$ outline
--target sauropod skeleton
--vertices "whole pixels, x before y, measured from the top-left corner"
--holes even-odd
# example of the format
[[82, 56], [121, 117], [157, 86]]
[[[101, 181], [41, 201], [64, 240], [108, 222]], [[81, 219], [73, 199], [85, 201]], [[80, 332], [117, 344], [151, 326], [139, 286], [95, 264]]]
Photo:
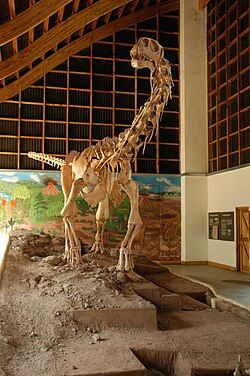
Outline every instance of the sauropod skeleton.
[[[127, 129], [116, 137], [111, 138], [107, 137], [81, 152], [71, 151], [65, 160], [51, 156], [33, 152], [28, 153], [29, 157], [57, 167], [61, 168], [61, 175], [62, 187], [65, 199], [64, 206], [61, 212], [65, 226], [65, 251], [64, 258], [71, 266], [78, 266], [82, 262], [80, 242], [76, 235], [74, 227], [74, 219], [78, 211], [75, 199], [80, 194], [90, 206], [99, 205], [96, 214], [96, 222], [97, 230], [92, 248], [92, 252], [103, 252], [103, 236], [105, 224], [109, 216], [109, 200], [111, 199], [116, 206], [121, 200], [121, 188], [125, 191], [130, 200], [131, 208], [126, 234], [121, 244], [119, 260], [117, 266], [117, 270], [124, 271], [129, 271], [133, 269], [133, 260], [131, 254], [133, 241], [140, 229], [142, 223], [139, 211], [139, 196], [137, 183], [131, 178], [131, 160], [136, 157], [138, 151], [141, 146], [145, 147], [152, 137], [154, 132], [158, 132], [160, 117], [171, 94], [172, 80], [170, 64], [164, 57], [164, 51], [158, 42], [150, 38], [142, 37], [131, 50], [131, 64], [135, 69], [150, 68], [150, 74], [151, 94], [134, 119], [131, 127]], [[140, 140], [140, 136], [144, 136], [144, 141]]]

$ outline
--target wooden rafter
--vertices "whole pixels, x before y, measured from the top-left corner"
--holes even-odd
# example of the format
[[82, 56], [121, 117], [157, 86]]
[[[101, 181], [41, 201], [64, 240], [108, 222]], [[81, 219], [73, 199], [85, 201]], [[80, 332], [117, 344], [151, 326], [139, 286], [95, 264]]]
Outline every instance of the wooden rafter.
[[57, 23], [61, 23], [63, 19], [64, 12], [65, 6], [61, 7], [58, 11], [58, 14]]
[[[0, 49], [0, 64], [2, 61], [2, 57], [1, 46]], [[3, 79], [1, 80], [0, 81], [3, 86], [5, 86], [5, 80]]]
[[119, 31], [135, 23], [138, 19], [143, 20], [154, 17], [157, 14], [162, 14], [171, 11], [177, 10], [179, 7], [179, 0], [170, 0], [170, 1], [138, 10], [132, 14], [123, 17], [98, 28], [97, 29], [67, 45], [49, 57], [17, 80], [0, 90], [0, 102], [6, 100], [19, 92], [19, 91], [24, 89], [40, 78], [56, 66], [60, 64], [68, 58], [79, 51], [88, 47], [93, 43], [107, 37], [115, 31]]
[[73, 6], [72, 9], [72, 14], [78, 13], [77, 12], [79, 7], [80, 1], [81, 0], [74, 0]]
[[14, 56], [11, 57], [0, 64], [0, 79], [4, 78], [12, 74], [26, 66], [38, 58], [43, 56], [44, 54], [73, 33], [77, 31], [81, 27], [97, 19], [106, 13], [111, 11], [132, 0], [116, 0], [115, 2], [107, 0], [100, 0], [100, 1], [83, 10], [83, 11], [72, 16], [60, 24], [59, 24], [38, 39], [30, 46]]
[[[29, 44], [33, 43], [34, 39], [34, 28], [30, 28], [32, 29], [29, 29]], [[29, 0], [29, 8], [30, 8], [35, 5], [35, 0]]]
[[[80, 0], [74, 0], [74, 1], [72, 9], [72, 14], [70, 15], [73, 15], [77, 13], [80, 3]], [[66, 43], [68, 44], [70, 41], [70, 36], [66, 38]]]
[[[49, 18], [46, 18], [43, 23], [43, 34], [46, 34], [48, 32], [49, 28]], [[44, 54], [41, 56], [42, 60], [46, 59], [45, 58], [45, 55]], [[40, 41], [40, 38], [39, 39]]]
[[[13, 0], [8, 0], [9, 6], [10, 19], [12, 20], [13, 19], [16, 17], [15, 5], [15, 1]], [[18, 43], [17, 38], [14, 38], [12, 41], [13, 51], [14, 55], [18, 53]], [[19, 77], [19, 73], [18, 70], [15, 74], [17, 78]]]
[[139, 0], [135, 0], [132, 5], [130, 10], [132, 14], [134, 12], [139, 2]]
[[122, 6], [121, 6], [118, 11], [117, 16], [118, 14], [118, 18], [122, 18], [121, 17], [126, 6], [126, 4]]
[[112, 12], [110, 12], [106, 14], [104, 19], [104, 23], [107, 24], [108, 23], [111, 16]]
[[14, 18], [0, 26], [0, 46], [7, 43], [28, 31], [29, 29], [33, 28], [58, 10], [62, 6], [68, 3], [73, 0], [40, 0], [38, 3], [24, 11]]
[[210, 0], [199, 0], [199, 10], [203, 10], [208, 4]]
[[[64, 6], [62, 7], [58, 10], [57, 19], [57, 24], [61, 23], [63, 19], [65, 7]], [[53, 50], [56, 51], [58, 47], [57, 45], [55, 46], [54, 46]]]
[[[29, 42], [28, 40], [29, 45], [33, 43], [34, 39], [34, 28], [30, 28], [32, 29], [29, 29]], [[35, 5], [35, 0], [29, 0], [29, 8], [30, 8]], [[32, 69], [32, 64], [31, 65], [30, 63], [29, 68]]]
[[98, 18], [93, 21], [91, 26], [92, 30], [95, 30], [99, 19]]

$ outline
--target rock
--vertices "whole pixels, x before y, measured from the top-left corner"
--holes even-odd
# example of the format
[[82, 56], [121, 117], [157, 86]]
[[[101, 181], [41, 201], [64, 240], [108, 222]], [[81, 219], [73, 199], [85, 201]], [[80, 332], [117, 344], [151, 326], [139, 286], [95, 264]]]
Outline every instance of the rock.
[[65, 290], [68, 290], [71, 286], [71, 284], [70, 283], [67, 283], [63, 284], [62, 288]]
[[126, 278], [125, 273], [122, 272], [118, 272], [116, 277], [117, 281], [122, 283], [126, 282]]
[[38, 275], [34, 277], [35, 286], [37, 286], [40, 282], [43, 276], [42, 275]]
[[56, 256], [50, 255], [52, 256], [48, 256], [44, 258], [44, 261], [50, 264], [51, 265], [55, 266], [59, 265], [61, 261], [61, 257], [60, 256]]
[[3, 370], [1, 366], [0, 368], [0, 376], [6, 376], [6, 374]]
[[110, 249], [109, 252], [111, 257], [118, 258], [119, 256], [119, 250], [117, 249]]
[[100, 342], [101, 339], [99, 334], [98, 333], [94, 333], [92, 337], [91, 342], [92, 344], [96, 344], [96, 343]]
[[36, 242], [37, 246], [45, 246], [50, 244], [51, 242], [51, 240], [49, 238], [45, 237], [40, 237], [42, 238], [38, 238]]
[[38, 335], [33, 331], [31, 331], [30, 336], [31, 337], [36, 337]]
[[33, 261], [39, 261], [43, 259], [39, 256], [32, 256], [30, 259]]
[[114, 265], [110, 266], [109, 265], [108, 270], [111, 274], [112, 273], [116, 270], [116, 266]]
[[56, 238], [52, 238], [51, 242], [53, 243], [51, 244], [57, 245], [62, 244], [62, 241], [60, 239]]

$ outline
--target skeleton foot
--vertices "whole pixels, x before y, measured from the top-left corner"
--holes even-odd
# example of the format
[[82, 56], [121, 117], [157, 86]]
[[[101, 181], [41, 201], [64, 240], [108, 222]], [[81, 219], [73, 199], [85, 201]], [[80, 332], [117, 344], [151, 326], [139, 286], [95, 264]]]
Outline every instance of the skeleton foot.
[[90, 252], [92, 252], [96, 254], [96, 253], [100, 253], [103, 254], [105, 250], [102, 243], [100, 242], [94, 242], [94, 244], [93, 244], [91, 249]]
[[77, 267], [81, 265], [82, 264], [81, 251], [81, 246], [73, 246], [71, 247], [65, 247], [64, 260], [73, 267]]
[[117, 263], [116, 270], [119, 271], [124, 271], [129, 272], [129, 271], [133, 270], [134, 266], [133, 257], [132, 259], [131, 251], [126, 248], [122, 247], [121, 246], [120, 252], [118, 264]]

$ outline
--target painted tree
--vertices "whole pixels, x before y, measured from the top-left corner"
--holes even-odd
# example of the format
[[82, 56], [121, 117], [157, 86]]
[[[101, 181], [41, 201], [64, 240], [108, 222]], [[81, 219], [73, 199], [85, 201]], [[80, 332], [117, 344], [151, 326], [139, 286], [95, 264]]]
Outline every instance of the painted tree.
[[34, 196], [33, 200], [32, 200], [29, 212], [29, 216], [33, 222], [42, 223], [46, 220], [46, 212], [48, 208], [48, 204], [44, 196], [40, 191], [36, 196]]

